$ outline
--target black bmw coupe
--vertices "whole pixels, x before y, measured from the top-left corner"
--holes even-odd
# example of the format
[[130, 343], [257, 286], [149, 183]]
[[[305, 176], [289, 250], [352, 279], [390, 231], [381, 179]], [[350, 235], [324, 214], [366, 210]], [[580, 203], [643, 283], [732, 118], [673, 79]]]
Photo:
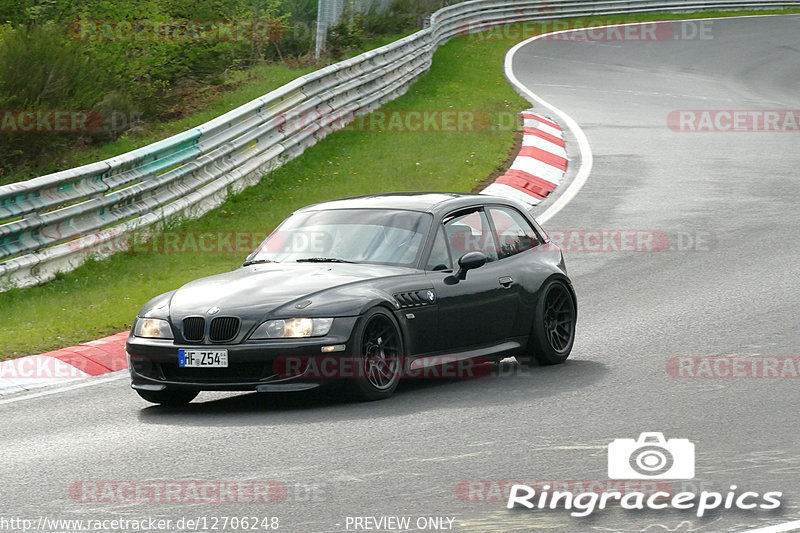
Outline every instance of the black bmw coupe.
[[445, 193], [399, 193], [357, 197], [313, 205], [294, 212], [236, 270], [197, 280], [150, 300], [136, 316], [126, 348], [133, 388], [147, 401], [163, 404], [189, 403], [201, 390], [255, 391], [266, 392], [306, 390], [331, 381], [343, 382], [360, 399], [375, 400], [390, 397], [402, 377], [417, 376], [429, 368], [453, 365], [464, 371], [466, 362], [499, 360], [512, 355], [525, 364], [555, 364], [565, 362], [573, 346], [577, 313], [576, 298], [560, 251], [522, 205], [507, 199], [485, 195]]

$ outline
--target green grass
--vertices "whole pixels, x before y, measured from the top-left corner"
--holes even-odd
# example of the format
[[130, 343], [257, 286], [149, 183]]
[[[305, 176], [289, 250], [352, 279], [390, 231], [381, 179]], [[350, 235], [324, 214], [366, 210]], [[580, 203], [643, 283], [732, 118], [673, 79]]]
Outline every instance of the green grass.
[[[504, 163], [515, 133], [509, 128], [490, 128], [482, 131], [461, 133], [344, 131], [331, 134], [297, 159], [264, 177], [261, 182], [199, 219], [176, 224], [166, 230], [174, 232], [237, 232], [247, 235], [266, 235], [290, 212], [307, 204], [347, 196], [386, 191], [433, 190], [467, 191]], [[149, 299], [195, 278], [236, 268], [250, 251], [246, 249], [231, 253], [122, 253], [103, 261], [92, 262], [45, 285], [0, 293], [0, 358], [8, 358], [55, 349], [109, 335], [127, 328], [138, 310]], [[466, 110], [515, 113], [528, 106], [512, 89], [502, 74], [502, 59], [510, 41], [456, 38], [437, 51], [432, 70], [413, 85], [407, 94], [385, 106], [382, 110]], [[182, 125], [183, 129], [204, 121], [236, 105], [224, 98]], [[619, 17], [612, 20], [659, 20], [670, 16], [654, 15], [646, 17]], [[254, 97], [265, 92], [252, 88]]]

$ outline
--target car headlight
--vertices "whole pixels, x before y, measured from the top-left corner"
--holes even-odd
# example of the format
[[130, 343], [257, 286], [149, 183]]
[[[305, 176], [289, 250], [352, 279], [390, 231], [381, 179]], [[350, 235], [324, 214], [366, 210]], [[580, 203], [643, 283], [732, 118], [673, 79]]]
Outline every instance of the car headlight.
[[263, 322], [249, 338], [253, 339], [286, 338], [298, 338], [322, 336], [326, 335], [329, 331], [333, 322], [333, 318], [294, 318], [296, 319], [274, 320]]
[[134, 330], [134, 335], [138, 337], [151, 338], [173, 339], [173, 335], [169, 324], [166, 320], [153, 318], [137, 318]]

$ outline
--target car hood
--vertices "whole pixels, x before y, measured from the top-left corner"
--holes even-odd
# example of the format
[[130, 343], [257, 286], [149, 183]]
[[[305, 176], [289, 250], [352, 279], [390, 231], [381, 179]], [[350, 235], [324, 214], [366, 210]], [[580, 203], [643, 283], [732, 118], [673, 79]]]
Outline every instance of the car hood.
[[206, 315], [211, 308], [218, 307], [220, 316], [261, 317], [280, 307], [311, 296], [318, 292], [368, 280], [405, 274], [414, 271], [408, 268], [374, 265], [327, 263], [321, 264], [289, 263], [253, 265], [240, 268], [234, 271], [195, 280], [181, 287], [172, 295], [169, 307], [169, 314], [173, 320], [192, 315]]

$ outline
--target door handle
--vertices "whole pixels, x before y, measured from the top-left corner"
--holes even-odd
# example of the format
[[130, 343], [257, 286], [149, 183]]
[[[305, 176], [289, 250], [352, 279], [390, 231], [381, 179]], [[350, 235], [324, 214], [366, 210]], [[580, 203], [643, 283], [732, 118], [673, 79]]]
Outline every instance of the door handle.
[[498, 281], [505, 288], [509, 288], [513, 284], [513, 280], [512, 278], [508, 276], [503, 276], [505, 277], [500, 277]]

